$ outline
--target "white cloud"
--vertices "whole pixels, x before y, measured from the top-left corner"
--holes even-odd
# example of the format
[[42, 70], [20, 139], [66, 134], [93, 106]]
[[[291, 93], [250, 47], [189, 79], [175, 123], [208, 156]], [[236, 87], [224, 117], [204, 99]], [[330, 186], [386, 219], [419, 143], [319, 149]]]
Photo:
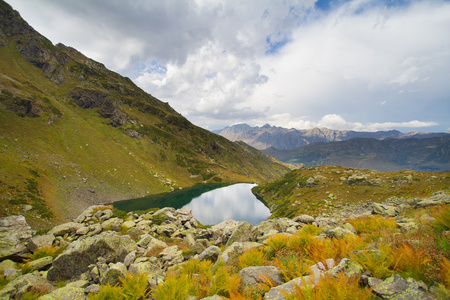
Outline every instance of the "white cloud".
[[297, 128], [309, 128], [317, 126], [337, 126], [344, 129], [432, 128], [442, 131], [449, 127], [450, 61], [450, 2], [437, 0], [432, 1], [422, 0], [393, 4], [389, 1], [359, 0], [330, 2], [331, 10], [323, 11], [314, 7], [315, 0], [274, 1], [270, 0], [226, 1], [184, 0], [151, 1], [137, 0], [124, 3], [118, 0], [100, 1], [7, 0], [35, 28], [54, 42], [60, 42], [73, 47], [133, 80], [148, 92], [171, 105], [178, 111], [200, 126], [214, 129], [235, 123], [286, 125]]

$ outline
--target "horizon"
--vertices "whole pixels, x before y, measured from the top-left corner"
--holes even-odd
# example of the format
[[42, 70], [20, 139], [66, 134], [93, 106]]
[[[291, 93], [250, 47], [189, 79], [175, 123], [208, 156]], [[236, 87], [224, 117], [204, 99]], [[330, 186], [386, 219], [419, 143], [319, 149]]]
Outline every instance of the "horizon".
[[332, 128], [336, 130], [373, 131], [397, 130], [403, 132], [450, 132], [450, 121], [448, 117], [450, 88], [450, 41], [447, 37], [450, 27], [450, 2], [445, 0], [427, 1], [324, 0], [275, 3], [271, 1], [247, 1], [238, 5], [230, 0], [223, 3], [196, 0], [157, 2], [139, 0], [128, 3], [96, 1], [85, 2], [40, 0], [6, 0], [31, 26], [54, 43], [63, 43], [104, 64], [108, 68], [130, 79], [142, 89], [170, 105], [194, 124], [209, 130], [214, 130], [238, 123], [265, 124], [287, 128]]

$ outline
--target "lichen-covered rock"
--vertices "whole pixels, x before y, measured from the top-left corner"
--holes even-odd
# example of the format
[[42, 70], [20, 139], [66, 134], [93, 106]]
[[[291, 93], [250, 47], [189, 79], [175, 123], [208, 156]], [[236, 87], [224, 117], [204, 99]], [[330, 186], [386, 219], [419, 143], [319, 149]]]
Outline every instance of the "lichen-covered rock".
[[34, 232], [31, 228], [26, 222], [25, 217], [21, 216], [11, 216], [0, 218], [0, 261], [9, 258], [15, 260], [20, 260], [26, 257], [30, 252], [26, 246], [32, 237]]
[[242, 242], [244, 243], [239, 242], [235, 242], [224, 250], [220, 256], [218, 260], [222, 261], [226, 264], [231, 258], [232, 255], [234, 254], [238, 255], [242, 254], [246, 251], [250, 250], [253, 248], [259, 248], [264, 246], [263, 244], [255, 242]]
[[21, 299], [22, 297], [30, 288], [39, 286], [42, 290], [46, 290], [51, 291], [54, 289], [52, 285], [38, 273], [29, 273], [15, 279], [7, 284], [0, 292], [0, 300], [6, 299], [4, 300], [13, 299]]
[[82, 300], [87, 299], [87, 297], [84, 291], [85, 289], [83, 288], [71, 286], [66, 286], [55, 290], [48, 294], [44, 295], [39, 298], [41, 300], [74, 300], [74, 299], [78, 300]]
[[110, 230], [117, 231], [115, 232], [120, 232], [122, 228], [121, 226], [123, 222], [124, 221], [118, 218], [111, 218], [105, 221], [101, 224], [103, 228], [105, 231]]
[[252, 241], [253, 239], [251, 235], [252, 234], [248, 234], [253, 231], [254, 227], [250, 224], [246, 222], [242, 222], [242, 223], [238, 225], [226, 242], [226, 246], [228, 246], [234, 243], [235, 242], [245, 242]]
[[209, 260], [214, 263], [215, 263], [222, 252], [217, 246], [210, 246], [201, 253], [198, 258], [201, 261], [205, 260]]
[[27, 245], [27, 248], [32, 252], [33, 252], [39, 248], [52, 246], [54, 241], [55, 241], [55, 236], [52, 234], [44, 234], [46, 235], [41, 235], [32, 237], [29, 241]]
[[252, 267], [247, 267], [243, 269], [238, 273], [241, 278], [241, 283], [246, 286], [251, 286], [257, 284], [265, 284], [271, 286], [278, 286], [284, 282], [283, 278], [279, 269], [273, 266], [250, 266]]
[[374, 286], [373, 293], [381, 299], [386, 300], [408, 300], [412, 299], [417, 300], [430, 300], [432, 299], [425, 291], [427, 287], [423, 282], [418, 282], [411, 278], [404, 279], [400, 276], [398, 274], [394, 274], [377, 285]]
[[113, 286], [119, 284], [120, 282], [120, 278], [124, 278], [127, 272], [127, 268], [126, 267], [122, 262], [118, 262], [118, 263], [110, 265], [110, 266], [106, 271], [101, 274], [100, 279], [100, 283], [103, 285], [109, 284]]
[[49, 231], [48, 234], [51, 234], [55, 236], [63, 236], [66, 234], [75, 234], [77, 230], [85, 226], [82, 224], [73, 222], [69, 222], [67, 223], [61, 224], [56, 226]]
[[326, 272], [329, 274], [333, 276], [337, 276], [338, 274], [342, 272], [348, 277], [358, 277], [364, 272], [364, 268], [358, 263], [354, 261], [347, 258], [344, 258], [339, 262], [340, 263], [328, 271]]
[[34, 270], [47, 270], [51, 266], [53, 259], [54, 258], [50, 256], [46, 256], [39, 259], [28, 262], [27, 265], [33, 269]]
[[309, 215], [303, 214], [294, 218], [293, 221], [295, 222], [307, 224], [311, 224], [315, 221], [314, 217], [313, 217]]
[[58, 256], [53, 262], [53, 266], [48, 272], [48, 279], [54, 281], [60, 279], [69, 279], [74, 278], [87, 271], [89, 265], [96, 263], [99, 257], [104, 257], [108, 263], [122, 262], [128, 253], [137, 249], [136, 243], [127, 235], [121, 236], [111, 232], [103, 232], [101, 234], [76, 241], [70, 244], [63, 253]]

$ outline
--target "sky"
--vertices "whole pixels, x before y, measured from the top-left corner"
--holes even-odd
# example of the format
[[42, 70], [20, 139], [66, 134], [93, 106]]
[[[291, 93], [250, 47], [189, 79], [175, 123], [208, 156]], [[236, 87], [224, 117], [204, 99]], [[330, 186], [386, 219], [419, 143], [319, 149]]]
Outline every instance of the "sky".
[[170, 105], [193, 123], [206, 129], [213, 130], [241, 123], [257, 126], [267, 124], [289, 128], [306, 129], [315, 127], [345, 130], [371, 131], [386, 130], [441, 132], [450, 131], [450, 1], [438, 0], [244, 0], [48, 0], [5, 0], [34, 28], [53, 42], [73, 47], [112, 70], [128, 77], [142, 89]]

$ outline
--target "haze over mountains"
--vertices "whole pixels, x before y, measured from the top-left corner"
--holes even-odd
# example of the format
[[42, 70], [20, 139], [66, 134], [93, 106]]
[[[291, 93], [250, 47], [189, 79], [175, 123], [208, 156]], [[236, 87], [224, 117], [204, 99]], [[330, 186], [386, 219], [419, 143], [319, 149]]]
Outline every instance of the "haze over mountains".
[[60, 44], [54, 45], [25, 22], [7, 3], [0, 1], [0, 197], [1, 204], [0, 215], [25, 214], [29, 222], [63, 218], [77, 215], [90, 204], [102, 203], [165, 192], [202, 183], [261, 182], [278, 177], [289, 170], [285, 165], [241, 142], [235, 143], [192, 124], [167, 104], [144, 92], [129, 79], [107, 69], [100, 63], [88, 58], [73, 48]]
[[260, 127], [252, 127], [246, 124], [238, 124], [215, 132], [233, 141], [240, 140], [284, 162], [296, 165], [304, 165], [308, 167], [318, 165], [337, 165], [349, 167], [372, 169], [379, 171], [394, 171], [406, 169], [421, 171], [450, 171], [450, 135], [445, 133], [426, 133], [420, 132], [404, 133], [394, 130], [388, 131], [368, 132], [346, 131], [333, 130], [325, 128], [316, 128], [304, 130], [289, 129], [267, 125]]

